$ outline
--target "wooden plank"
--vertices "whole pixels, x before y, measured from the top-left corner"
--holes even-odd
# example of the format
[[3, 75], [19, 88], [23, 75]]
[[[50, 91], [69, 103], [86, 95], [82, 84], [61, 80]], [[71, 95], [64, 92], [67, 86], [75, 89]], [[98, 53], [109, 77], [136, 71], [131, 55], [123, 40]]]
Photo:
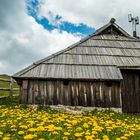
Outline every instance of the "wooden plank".
[[[7, 82], [11, 82], [11, 80], [0, 78], [0, 81]], [[16, 82], [13, 78], [13, 82], [16, 83]]]
[[[12, 89], [10, 88], [0, 88], [0, 90], [4, 90], [9, 91]], [[14, 91], [19, 91], [21, 89], [19, 88], [13, 88]]]
[[79, 98], [79, 91], [77, 82], [75, 82], [76, 95], [76, 104], [78, 107], [79, 104], [79, 100], [78, 102]]
[[96, 107], [100, 107], [100, 92], [99, 87], [100, 83], [98, 82], [96, 83], [95, 84], [95, 92], [96, 104], [95, 102], [96, 106], [95, 104]]
[[111, 89], [111, 107], [115, 107], [115, 92], [114, 88], [115, 88], [114, 84], [110, 87]]
[[[63, 90], [64, 90], [63, 86], [63, 82], [61, 80], [60, 84], [60, 88], [59, 97], [59, 104], [63, 104]], [[59, 85], [59, 82], [58, 83]], [[58, 85], [58, 87], [59, 87], [59, 86]]]
[[53, 98], [55, 93], [54, 92], [54, 86], [52, 81], [50, 81], [50, 92], [49, 90], [50, 94], [49, 92], [50, 98], [50, 104], [53, 105], [54, 103], [54, 102]]
[[44, 103], [44, 81], [39, 81], [39, 88], [40, 92], [38, 96], [40, 100], [40, 104], [43, 105]]
[[[134, 112], [138, 113], [139, 111], [139, 104], [140, 100], [138, 100], [139, 98], [138, 99], [139, 89], [139, 85], [140, 87], [139, 82], [139, 75], [137, 74], [134, 75], [135, 83], [134, 81], [135, 85], [135, 89], [134, 96], [134, 101], [133, 99], [134, 104], [133, 108]], [[135, 105], [135, 109], [134, 107]]]
[[90, 82], [85, 82], [86, 87], [87, 99], [87, 106], [91, 106], [91, 96], [90, 93], [91, 95], [90, 90]]
[[64, 90], [63, 91], [63, 95], [64, 105], [67, 105], [67, 94], [66, 96], [67, 92], [67, 86], [65, 85], [63, 86]]
[[34, 104], [38, 104], [38, 94], [39, 94], [38, 81], [36, 79], [34, 82], [33, 89], [34, 97], [33, 98], [33, 102]]
[[32, 104], [33, 102], [32, 103], [33, 99], [32, 101], [33, 88], [33, 84], [32, 83], [34, 82], [31, 81], [27, 84], [29, 84], [29, 88], [28, 97], [28, 104]]
[[109, 88], [105, 83], [104, 86], [104, 91], [105, 89], [104, 96], [105, 106], [107, 107], [111, 107], [111, 105], [109, 95]]
[[28, 95], [28, 84], [29, 84], [28, 80], [23, 80], [22, 84], [21, 93], [21, 103], [27, 103]]
[[19, 103], [22, 103], [22, 94], [23, 90], [22, 86], [20, 86], [20, 90], [19, 99]]
[[79, 92], [78, 103], [79, 106], [84, 106], [83, 96], [83, 92], [82, 83], [80, 82], [78, 82], [78, 88]]
[[112, 102], [111, 91], [111, 87], [107, 87], [109, 88], [109, 95], [108, 93], [109, 97], [110, 107], [112, 107]]
[[15, 79], [11, 78], [10, 83], [10, 91], [9, 96], [11, 96], [12, 98], [13, 94], [13, 88], [14, 80]]
[[73, 82], [71, 80], [70, 85], [71, 97], [70, 96], [71, 100], [71, 105], [74, 106], [74, 91]]
[[58, 104], [57, 97], [57, 81], [53, 81], [52, 83], [54, 87], [54, 92], [53, 97], [54, 105], [57, 105]]
[[40, 81], [38, 81], [38, 93], [36, 99], [38, 104], [41, 104], [41, 92]]
[[93, 91], [93, 87], [92, 83], [94, 82], [90, 82], [90, 86], [89, 84], [90, 88], [90, 93], [91, 99], [90, 97], [91, 102], [91, 106], [94, 106], [94, 100]]
[[115, 90], [115, 97], [116, 103], [116, 107], [121, 107], [120, 102], [120, 98], [121, 100], [120, 95], [120, 87], [119, 83], [116, 83]]
[[76, 84], [77, 83], [73, 82], [74, 92], [74, 106], [77, 106], [78, 104], [78, 98], [77, 91]]
[[87, 106], [87, 96], [86, 89], [85, 82], [83, 82], [84, 94], [84, 106]]
[[46, 81], [44, 81], [44, 87], [43, 85], [44, 91], [44, 105], [47, 105], [46, 100], [47, 96], [46, 91]]
[[93, 87], [93, 95], [94, 103], [94, 107], [96, 107], [96, 83], [94, 81], [92, 85]]
[[76, 102], [75, 95], [76, 94], [75, 91], [74, 82], [70, 82], [72, 83], [72, 92], [71, 101], [74, 101], [72, 102], [73, 106], [76, 106]]
[[46, 81], [46, 104], [49, 105], [49, 90], [48, 81]]
[[35, 81], [33, 79], [32, 84], [32, 104], [35, 104], [35, 96], [34, 89]]
[[102, 103], [103, 103], [102, 107], [107, 107], [105, 99], [105, 91], [106, 87], [105, 89], [105, 84], [106, 83], [102, 82], [102, 89], [101, 87], [102, 92], [101, 90], [102, 96]]
[[55, 86], [56, 98], [56, 104], [60, 104], [60, 95], [61, 89], [60, 91], [62, 82], [56, 81]]
[[69, 89], [67, 89], [68, 91], [68, 96], [67, 94], [68, 98], [68, 104], [66, 105], [71, 105], [71, 93], [70, 88], [71, 90], [70, 85], [70, 81], [67, 88]]

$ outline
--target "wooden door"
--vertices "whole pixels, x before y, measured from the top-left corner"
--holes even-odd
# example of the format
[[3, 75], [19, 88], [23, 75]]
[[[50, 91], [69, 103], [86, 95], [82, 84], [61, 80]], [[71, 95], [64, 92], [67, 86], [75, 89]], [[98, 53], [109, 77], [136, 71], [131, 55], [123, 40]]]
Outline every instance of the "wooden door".
[[140, 71], [136, 70], [122, 70], [123, 80], [121, 84], [122, 96], [122, 111], [126, 113], [140, 113]]

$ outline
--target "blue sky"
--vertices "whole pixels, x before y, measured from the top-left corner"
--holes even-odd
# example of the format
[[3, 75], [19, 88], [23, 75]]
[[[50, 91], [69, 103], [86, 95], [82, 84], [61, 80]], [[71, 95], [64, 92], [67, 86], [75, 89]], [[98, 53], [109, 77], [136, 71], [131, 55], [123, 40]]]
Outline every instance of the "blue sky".
[[[47, 30], [51, 31], [55, 29], [59, 29], [61, 31], [65, 31], [69, 33], [76, 34], [78, 34], [82, 36], [83, 37], [91, 34], [95, 32], [95, 28], [89, 26], [84, 23], [79, 23], [78, 25], [71, 22], [66, 21], [60, 22], [58, 21], [61, 21], [62, 17], [63, 16], [57, 15], [55, 17], [55, 22], [60, 24], [51, 24], [47, 18], [43, 16], [39, 17], [38, 14], [39, 6], [41, 2], [40, 0], [27, 0], [27, 6], [28, 14], [34, 18], [37, 23], [41, 25]], [[51, 10], [50, 13], [51, 15]]]

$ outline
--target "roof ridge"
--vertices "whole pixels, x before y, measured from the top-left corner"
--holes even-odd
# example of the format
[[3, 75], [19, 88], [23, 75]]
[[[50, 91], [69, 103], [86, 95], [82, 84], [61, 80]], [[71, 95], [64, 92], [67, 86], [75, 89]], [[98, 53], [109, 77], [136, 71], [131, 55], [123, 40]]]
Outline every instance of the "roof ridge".
[[[98, 35], [102, 32], [107, 28], [110, 26], [114, 26], [116, 28], [121, 32], [123, 33], [121, 34], [123, 34], [127, 37], [133, 37], [129, 34], [117, 24], [115, 22], [111, 23], [113, 22], [110, 22], [106, 24], [97, 30], [94, 35]], [[135, 39], [135, 38], [134, 37], [134, 39]]]

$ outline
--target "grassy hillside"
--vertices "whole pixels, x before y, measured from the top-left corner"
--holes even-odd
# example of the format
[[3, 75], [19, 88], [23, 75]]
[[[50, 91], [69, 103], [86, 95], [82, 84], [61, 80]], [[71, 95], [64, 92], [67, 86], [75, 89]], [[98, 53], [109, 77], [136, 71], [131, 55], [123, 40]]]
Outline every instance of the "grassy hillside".
[[[0, 81], [0, 88], [9, 88], [10, 87], [10, 83], [8, 82]], [[0, 96], [4, 96], [9, 95], [9, 91], [0, 90]], [[2, 74], [1, 76], [0, 74], [0, 78], [1, 78], [9, 80], [12, 78], [8, 75]], [[15, 82], [13, 87], [15, 88], [19, 88], [19, 87]], [[18, 94], [19, 91], [14, 91], [14, 94]]]

